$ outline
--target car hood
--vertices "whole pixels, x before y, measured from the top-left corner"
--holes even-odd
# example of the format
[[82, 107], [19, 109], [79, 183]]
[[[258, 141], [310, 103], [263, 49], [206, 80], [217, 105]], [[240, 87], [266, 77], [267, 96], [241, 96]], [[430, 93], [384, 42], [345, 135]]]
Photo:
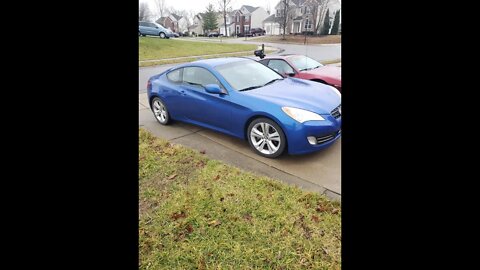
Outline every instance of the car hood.
[[320, 77], [326, 81], [331, 84], [340, 85], [341, 85], [341, 68], [334, 66], [323, 66], [318, 68], [310, 70], [304, 71], [301, 72], [303, 73], [312, 75], [316, 77]]
[[285, 78], [284, 80], [278, 81], [266, 86], [252, 90], [243, 92], [247, 95], [261, 99], [277, 105], [281, 107], [286, 106], [308, 110], [321, 114], [330, 114], [331, 111], [341, 103], [341, 99], [336, 92], [332, 88], [334, 87], [311, 81], [293, 78]]

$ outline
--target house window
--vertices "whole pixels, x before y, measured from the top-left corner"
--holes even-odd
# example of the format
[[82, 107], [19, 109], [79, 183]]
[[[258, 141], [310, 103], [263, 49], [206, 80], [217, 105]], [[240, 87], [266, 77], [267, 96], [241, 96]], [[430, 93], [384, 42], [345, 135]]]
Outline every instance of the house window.
[[239, 22], [239, 16], [237, 14], [236, 18], [236, 22]]
[[245, 33], [249, 31], [249, 26], [247, 25], [244, 26], [244, 31]]
[[270, 26], [266, 26], [266, 32], [269, 33], [270, 33]]
[[307, 30], [312, 28], [312, 21], [310, 19], [306, 19], [305, 24], [305, 29], [307, 29]]
[[246, 16], [245, 17], [245, 21], [248, 21], [250, 17], [248, 15]]

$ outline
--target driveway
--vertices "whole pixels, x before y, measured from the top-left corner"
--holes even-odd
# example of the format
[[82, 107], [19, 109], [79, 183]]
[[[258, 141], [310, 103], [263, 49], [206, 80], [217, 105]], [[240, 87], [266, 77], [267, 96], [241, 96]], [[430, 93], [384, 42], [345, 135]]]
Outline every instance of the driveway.
[[333, 199], [340, 200], [341, 196], [341, 139], [325, 150], [312, 154], [297, 156], [284, 155], [276, 159], [268, 159], [255, 154], [251, 149], [247, 141], [231, 137], [214, 131], [183, 123], [175, 122], [167, 126], [160, 125], [155, 119], [149, 107], [146, 93], [140, 93], [139, 98], [139, 126], [151, 131], [154, 135], [185, 146], [201, 151], [211, 158], [220, 160], [248, 171], [267, 176], [301, 187], [307, 190], [323, 193]]

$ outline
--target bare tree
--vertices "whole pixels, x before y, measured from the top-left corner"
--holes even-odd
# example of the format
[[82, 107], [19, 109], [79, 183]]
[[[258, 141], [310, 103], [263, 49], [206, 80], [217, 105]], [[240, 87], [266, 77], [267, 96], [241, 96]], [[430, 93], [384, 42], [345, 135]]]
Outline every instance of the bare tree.
[[321, 3], [322, 0], [308, 0], [305, 3], [306, 8], [307, 6], [307, 14], [309, 14], [311, 18], [311, 23], [313, 27], [312, 31], [316, 34], [318, 21], [317, 21], [319, 14], [319, 7]]
[[318, 1], [317, 12], [318, 21], [316, 22], [316, 26], [315, 28], [317, 33], [320, 33], [322, 30], [320, 26], [320, 24], [324, 22], [326, 13], [328, 9], [328, 4], [329, 4], [331, 0], [316, 0]]
[[144, 2], [141, 2], [139, 8], [139, 21], [147, 21], [150, 15], [150, 10], [149, 12], [148, 4]]
[[265, 9], [270, 16], [271, 14], [271, 6], [269, 1], [267, 0], [265, 0]]
[[283, 30], [283, 38], [281, 39], [285, 39], [285, 34], [288, 21], [289, 15], [291, 9], [290, 6], [290, 1], [292, 0], [281, 0], [282, 6], [282, 8], [280, 12], [281, 18], [280, 25]]
[[[188, 28], [193, 24], [190, 21], [189, 16], [190, 18], [189, 12], [186, 10], [175, 10], [175, 12], [172, 12], [172, 13], [184, 18], [186, 22], [187, 32], [188, 30]], [[180, 24], [178, 27], [180, 28]]]
[[181, 14], [181, 10], [178, 10], [173, 7], [169, 6], [171, 7], [166, 8], [166, 13], [170, 15], [171, 14], [179, 15], [180, 12]]
[[193, 10], [189, 10], [188, 13], [188, 15], [187, 15], [190, 21], [191, 21], [191, 25], [195, 24], [194, 23], [194, 20], [197, 13]]
[[154, 3], [156, 7], [159, 17], [163, 17], [167, 12], [167, 8], [165, 2], [165, 0], [153, 0]]
[[223, 12], [224, 22], [225, 36], [227, 36], [227, 10], [228, 10], [230, 5], [231, 5], [232, 0], [218, 0], [219, 8], [220, 6], [220, 11]]

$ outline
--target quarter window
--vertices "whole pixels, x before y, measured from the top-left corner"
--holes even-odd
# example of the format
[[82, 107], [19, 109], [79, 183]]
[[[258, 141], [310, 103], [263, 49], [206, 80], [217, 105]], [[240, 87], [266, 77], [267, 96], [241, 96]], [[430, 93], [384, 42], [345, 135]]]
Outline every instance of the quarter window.
[[182, 82], [182, 73], [183, 69], [178, 69], [170, 72], [166, 75], [167, 77], [171, 82], [178, 83]]

